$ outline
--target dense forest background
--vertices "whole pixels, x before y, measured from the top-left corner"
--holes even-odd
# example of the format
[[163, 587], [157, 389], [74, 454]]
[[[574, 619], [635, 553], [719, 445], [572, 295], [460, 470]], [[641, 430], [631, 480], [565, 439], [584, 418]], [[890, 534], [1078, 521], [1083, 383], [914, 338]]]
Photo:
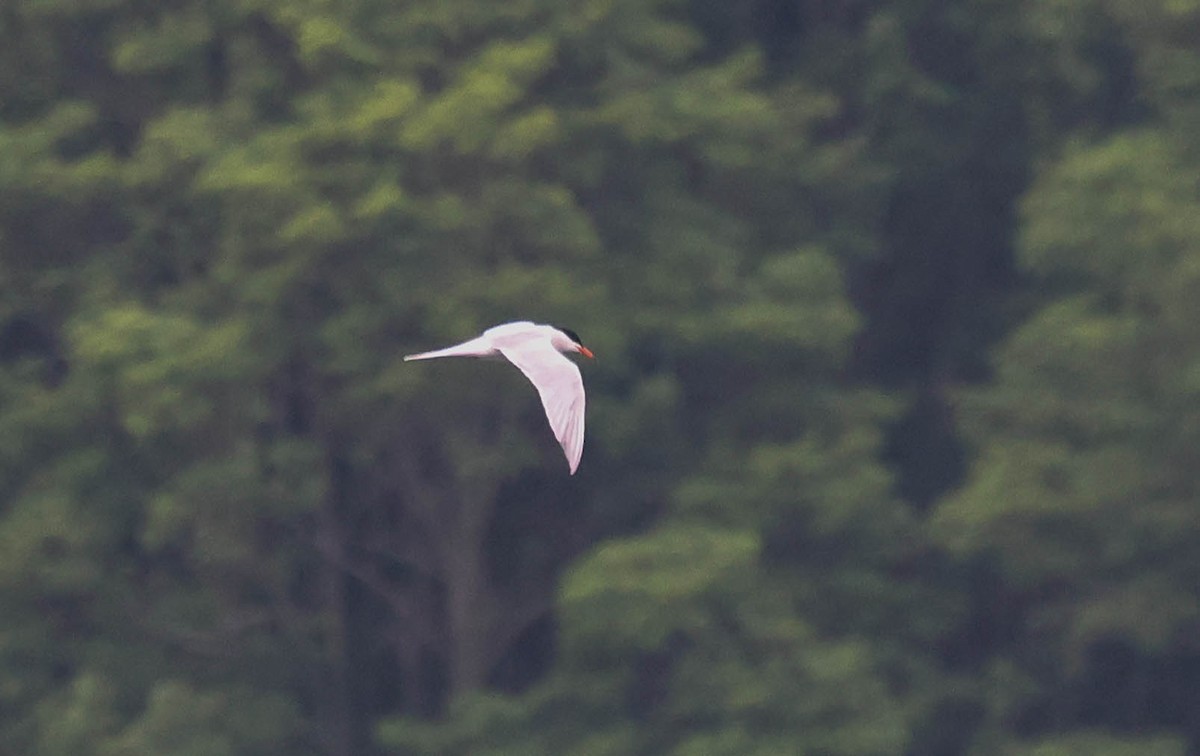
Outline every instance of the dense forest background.
[[[766, 755], [992, 754], [1135, 756], [1200, 753], [1200, 0], [13, 0], [0, 6], [0, 753], [4, 756]], [[402, 364], [400, 355], [457, 341], [513, 318], [571, 326], [599, 356], [582, 367], [589, 393], [588, 442], [579, 474], [570, 478], [533, 392], [512, 367], [490, 363]]]

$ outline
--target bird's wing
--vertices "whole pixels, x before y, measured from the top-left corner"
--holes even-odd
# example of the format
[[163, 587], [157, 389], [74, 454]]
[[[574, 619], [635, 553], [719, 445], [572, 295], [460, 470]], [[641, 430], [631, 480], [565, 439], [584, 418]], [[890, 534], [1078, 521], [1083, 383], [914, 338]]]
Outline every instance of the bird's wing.
[[584, 442], [585, 410], [585, 393], [580, 372], [576, 365], [543, 339], [528, 339], [512, 344], [498, 346], [499, 351], [530, 380], [538, 391], [549, 423], [566, 456], [571, 474], [575, 473], [581, 458]]

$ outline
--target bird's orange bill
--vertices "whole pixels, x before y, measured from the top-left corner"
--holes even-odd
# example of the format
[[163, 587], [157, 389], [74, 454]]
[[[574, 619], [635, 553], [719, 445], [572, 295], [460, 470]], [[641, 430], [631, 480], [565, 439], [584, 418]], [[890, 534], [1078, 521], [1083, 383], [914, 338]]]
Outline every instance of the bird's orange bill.
[[580, 346], [579, 348], [579, 352], [586, 357], [590, 359], [594, 359], [594, 355], [592, 351], [586, 347]]

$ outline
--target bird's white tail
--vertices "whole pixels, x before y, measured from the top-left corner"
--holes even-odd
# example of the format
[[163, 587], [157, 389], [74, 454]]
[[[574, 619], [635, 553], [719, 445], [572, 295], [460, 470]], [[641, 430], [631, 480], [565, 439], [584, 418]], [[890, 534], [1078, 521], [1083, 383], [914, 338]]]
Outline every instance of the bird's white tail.
[[449, 357], [485, 357], [496, 353], [494, 348], [483, 340], [476, 338], [460, 344], [437, 350], [405, 356], [404, 361], [422, 360]]

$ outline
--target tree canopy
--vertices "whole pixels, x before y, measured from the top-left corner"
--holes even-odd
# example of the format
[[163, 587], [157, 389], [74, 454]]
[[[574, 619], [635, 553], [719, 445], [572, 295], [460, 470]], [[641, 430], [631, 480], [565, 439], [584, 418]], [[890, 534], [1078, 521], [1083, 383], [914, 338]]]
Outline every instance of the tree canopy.
[[[183, 756], [454, 754], [1179, 755], [1200, 752], [1200, 474], [1200, 214], [1199, 3], [1194, 0], [838, 0], [636, 0], [328, 0], [13, 0], [0, 16], [0, 754]], [[598, 355], [584, 367], [589, 435], [579, 476], [568, 477], [534, 392], [511, 366], [470, 361], [406, 364], [400, 358], [517, 318], [570, 325]]]

